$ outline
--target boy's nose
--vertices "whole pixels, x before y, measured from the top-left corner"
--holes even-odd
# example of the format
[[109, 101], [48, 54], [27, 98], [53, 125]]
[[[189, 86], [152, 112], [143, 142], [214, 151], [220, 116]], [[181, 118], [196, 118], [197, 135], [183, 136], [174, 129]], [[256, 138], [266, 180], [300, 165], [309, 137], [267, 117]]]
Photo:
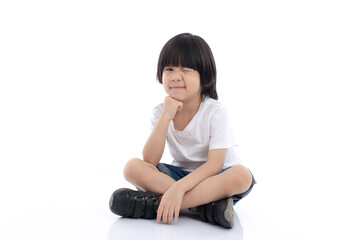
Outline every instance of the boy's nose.
[[174, 72], [171, 77], [171, 81], [177, 81], [181, 80], [182, 77], [180, 73], [176, 72]]

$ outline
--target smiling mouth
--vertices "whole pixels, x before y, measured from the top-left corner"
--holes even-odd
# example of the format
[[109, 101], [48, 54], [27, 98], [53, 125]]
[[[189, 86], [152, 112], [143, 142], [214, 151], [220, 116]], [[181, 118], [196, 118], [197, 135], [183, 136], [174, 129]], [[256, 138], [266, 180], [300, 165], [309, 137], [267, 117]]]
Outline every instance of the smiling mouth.
[[176, 86], [172, 87], [169, 88], [173, 89], [184, 89], [186, 87], [180, 86]]

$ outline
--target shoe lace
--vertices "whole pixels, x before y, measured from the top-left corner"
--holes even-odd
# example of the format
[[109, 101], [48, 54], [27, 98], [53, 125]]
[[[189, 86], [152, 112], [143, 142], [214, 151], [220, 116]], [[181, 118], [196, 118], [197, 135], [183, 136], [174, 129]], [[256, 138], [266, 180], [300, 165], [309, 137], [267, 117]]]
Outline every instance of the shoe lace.
[[139, 199], [138, 200], [142, 199], [143, 201], [150, 200], [148, 199], [152, 200], [156, 200], [156, 197], [154, 196], [134, 196], [134, 200], [135, 200]]

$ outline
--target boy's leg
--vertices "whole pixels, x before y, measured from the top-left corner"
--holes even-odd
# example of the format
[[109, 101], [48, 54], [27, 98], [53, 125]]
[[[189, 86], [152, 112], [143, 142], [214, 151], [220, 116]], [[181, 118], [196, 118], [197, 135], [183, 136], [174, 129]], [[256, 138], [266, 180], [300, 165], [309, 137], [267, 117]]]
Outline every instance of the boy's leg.
[[181, 208], [197, 207], [195, 208], [199, 213], [201, 220], [222, 226], [226, 228], [232, 228], [234, 225], [234, 219], [233, 200], [237, 197], [237, 201], [243, 197], [251, 191], [254, 178], [247, 168], [240, 166], [235, 166], [215, 176], [209, 178], [200, 183], [193, 189], [185, 194]]
[[124, 169], [124, 175], [126, 180], [131, 183], [135, 186], [143, 191], [147, 191], [152, 192], [163, 194], [168, 190], [173, 183], [176, 181], [169, 176], [159, 171], [155, 166], [140, 159], [135, 158], [130, 160], [129, 160]]
[[[125, 178], [130, 182], [139, 188], [147, 192], [138, 192], [128, 189], [118, 189], [112, 196], [110, 200], [110, 208], [116, 214], [129, 217], [154, 218], [156, 209], [152, 206], [159, 204], [158, 200], [161, 194], [164, 194], [167, 190], [175, 181], [172, 177], [176, 175], [175, 179], [179, 179], [188, 173], [182, 171], [170, 170], [165, 167], [164, 172], [161, 165], [156, 167], [139, 159], [132, 159], [126, 165], [124, 172]], [[184, 195], [181, 208], [199, 207], [201, 220], [207, 221], [221, 225], [227, 228], [233, 227], [233, 199], [228, 197], [242, 193], [245, 195], [250, 191], [253, 184], [253, 179], [252, 175], [248, 169], [241, 165], [237, 165], [219, 174], [206, 179]], [[174, 166], [167, 166], [172, 169]], [[238, 195], [239, 199], [243, 197]], [[165, 174], [171, 175], [171, 177]]]
[[[237, 165], [217, 175], [211, 177], [203, 181], [191, 190], [185, 194], [182, 202], [181, 209], [195, 207], [212, 202], [238, 194], [242, 193], [248, 190], [252, 183], [252, 176], [249, 170], [242, 165]], [[138, 188], [144, 191], [149, 191], [164, 194], [170, 187], [176, 181], [169, 176], [161, 172], [154, 166], [140, 159], [133, 158], [127, 163], [124, 169], [124, 175], [127, 180]]]
[[195, 187], [190, 191], [185, 194], [182, 203], [181, 208], [187, 208], [196, 207], [205, 204], [213, 202], [221, 199], [230, 197], [234, 195], [242, 193], [248, 190], [252, 183], [252, 176], [248, 169], [241, 165], [237, 165], [217, 175], [211, 177], [203, 181]]
[[139, 218], [146, 218], [151, 219], [156, 217], [156, 213], [159, 202], [159, 199], [175, 181], [169, 176], [161, 172], [154, 166], [142, 160], [136, 158], [129, 160], [124, 169], [124, 175], [127, 180], [138, 188], [143, 191], [136, 191], [125, 188], [117, 189], [111, 196], [109, 206], [113, 213], [124, 217]]

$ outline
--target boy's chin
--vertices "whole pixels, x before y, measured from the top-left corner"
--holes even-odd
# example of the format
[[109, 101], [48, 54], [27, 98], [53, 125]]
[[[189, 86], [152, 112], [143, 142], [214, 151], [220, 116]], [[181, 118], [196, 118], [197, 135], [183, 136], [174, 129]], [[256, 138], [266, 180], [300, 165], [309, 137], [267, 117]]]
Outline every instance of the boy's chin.
[[175, 96], [171, 94], [170, 96], [169, 94], [170, 97], [178, 101], [182, 102], [186, 99], [184, 99], [178, 96]]

